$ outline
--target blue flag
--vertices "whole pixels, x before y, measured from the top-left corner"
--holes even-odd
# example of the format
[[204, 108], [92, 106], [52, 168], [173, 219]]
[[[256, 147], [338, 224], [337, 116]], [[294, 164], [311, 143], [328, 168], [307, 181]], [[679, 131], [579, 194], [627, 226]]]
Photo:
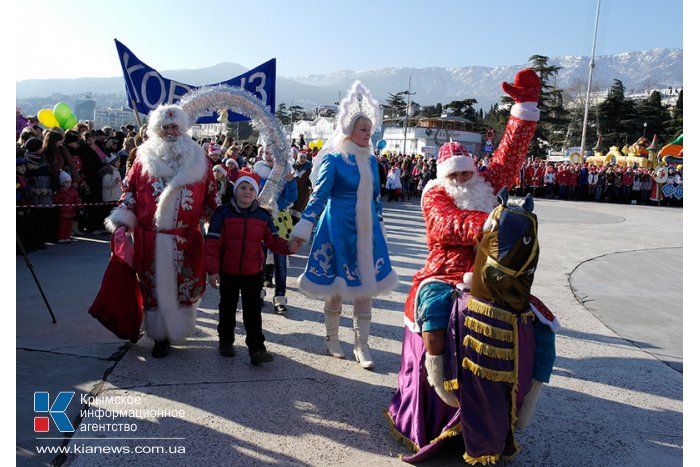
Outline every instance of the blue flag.
[[[158, 72], [141, 61], [125, 46], [115, 39], [117, 49], [125, 80], [126, 92], [130, 107], [142, 114], [147, 115], [159, 105], [177, 103], [184, 94], [199, 87], [182, 83], [165, 78]], [[207, 86], [225, 85], [243, 88], [252, 93], [262, 100], [271, 112], [274, 113], [275, 103], [276, 59], [272, 59], [241, 75], [219, 83], [214, 83]], [[218, 113], [214, 112], [211, 115], [200, 117], [196, 123], [218, 123]], [[228, 121], [246, 121], [251, 119], [229, 109], [228, 116]]]

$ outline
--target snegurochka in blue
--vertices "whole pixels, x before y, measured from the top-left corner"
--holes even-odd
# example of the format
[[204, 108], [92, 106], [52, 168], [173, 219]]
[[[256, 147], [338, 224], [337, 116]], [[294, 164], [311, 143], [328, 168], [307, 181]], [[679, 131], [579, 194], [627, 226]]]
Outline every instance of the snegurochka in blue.
[[379, 178], [377, 161], [370, 147], [363, 148], [346, 139], [339, 152], [323, 156], [314, 189], [300, 222], [308, 224], [309, 231], [318, 220], [317, 229], [313, 241], [307, 266], [299, 281], [299, 289], [309, 296], [320, 297], [338, 295], [343, 298], [370, 297], [392, 290], [397, 282], [397, 275], [392, 269], [385, 238], [382, 232], [382, 219]]
[[[314, 190], [301, 219], [289, 237], [310, 240], [313, 225], [317, 226], [305, 272], [299, 277], [299, 290], [309, 296], [325, 299], [324, 306], [328, 353], [335, 358], [345, 358], [338, 339], [338, 331], [343, 299], [352, 300], [355, 337], [354, 356], [364, 369], [374, 368], [368, 344], [372, 297], [392, 290], [398, 282], [397, 274], [392, 268], [383, 227], [378, 166], [370, 139], [373, 123], [366, 115], [358, 113], [344, 129], [342, 138], [325, 154], [321, 153], [314, 162]], [[344, 103], [353, 98], [357, 83]]]

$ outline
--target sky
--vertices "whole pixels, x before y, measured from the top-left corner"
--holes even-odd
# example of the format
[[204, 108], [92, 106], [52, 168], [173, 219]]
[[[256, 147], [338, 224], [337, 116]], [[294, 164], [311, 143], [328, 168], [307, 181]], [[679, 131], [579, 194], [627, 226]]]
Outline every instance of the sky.
[[[145, 63], [159, 71], [210, 67], [222, 62], [232, 62], [251, 68], [276, 57], [278, 76], [291, 77], [345, 70], [362, 70], [384, 67], [425, 67], [492, 66], [526, 64], [530, 56], [591, 55], [597, 0], [501, 0], [497, 1], [433, 0], [276, 1], [266, 0], [194, 1], [174, 0], [68, 0], [61, 2], [50, 0], [33, 0], [31, 30], [45, 49], [35, 60], [16, 59], [15, 80], [90, 77], [112, 77], [122, 75], [113, 39], [118, 39]], [[601, 0], [596, 56], [656, 48], [683, 48], [683, 2], [679, 0]], [[13, 22], [20, 36], [28, 31], [27, 22]]]

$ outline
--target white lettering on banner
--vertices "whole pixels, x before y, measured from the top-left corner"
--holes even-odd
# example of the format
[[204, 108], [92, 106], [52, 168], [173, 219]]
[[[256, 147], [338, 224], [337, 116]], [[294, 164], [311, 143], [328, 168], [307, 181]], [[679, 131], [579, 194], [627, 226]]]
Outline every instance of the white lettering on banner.
[[[164, 101], [163, 99], [165, 92], [165, 84], [158, 73], [154, 71], [150, 71], [144, 75], [141, 85], [141, 92], [144, 98], [144, 102], [147, 107], [152, 110], [156, 108], [160, 103]], [[160, 86], [160, 92], [157, 97], [154, 103], [149, 102], [147, 94], [148, 82], [151, 77], [157, 79]]]
[[[188, 92], [192, 90], [192, 87], [188, 86], [188, 85], [171, 80], [170, 83], [170, 87], [168, 95], [168, 99], [166, 102], [167, 104], [171, 104], [177, 99]], [[178, 87], [186, 91], [180, 94], [176, 95]]]
[[[128, 66], [129, 58], [130, 58], [129, 54], [125, 52], [123, 56], [123, 62], [125, 65], [126, 72], [130, 82], [132, 90], [136, 91], [136, 87], [134, 84], [131, 74], [133, 72], [144, 68], [144, 64], [138, 63], [130, 67]], [[135, 96], [131, 96], [137, 101], [135, 102], [140, 103], [138, 92], [134, 92]]]
[[266, 77], [265, 73], [261, 72], [256, 72], [250, 76], [250, 83], [252, 83], [256, 80], [260, 79], [260, 84], [256, 86], [255, 91], [257, 93], [260, 95], [260, 99], [265, 103], [267, 102], [267, 94], [264, 88], [266, 81]]

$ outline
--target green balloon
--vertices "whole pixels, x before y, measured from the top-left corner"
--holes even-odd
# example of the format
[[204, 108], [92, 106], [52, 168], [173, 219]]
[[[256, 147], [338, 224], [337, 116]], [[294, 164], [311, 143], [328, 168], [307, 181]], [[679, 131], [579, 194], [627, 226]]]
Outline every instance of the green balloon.
[[53, 109], [53, 113], [56, 119], [62, 127], [64, 123], [73, 113], [69, 105], [63, 102], [60, 102], [55, 105]]
[[76, 116], [72, 113], [71, 113], [65, 121], [61, 124], [61, 128], [66, 129], [70, 129], [74, 127], [78, 122], [78, 120]]

